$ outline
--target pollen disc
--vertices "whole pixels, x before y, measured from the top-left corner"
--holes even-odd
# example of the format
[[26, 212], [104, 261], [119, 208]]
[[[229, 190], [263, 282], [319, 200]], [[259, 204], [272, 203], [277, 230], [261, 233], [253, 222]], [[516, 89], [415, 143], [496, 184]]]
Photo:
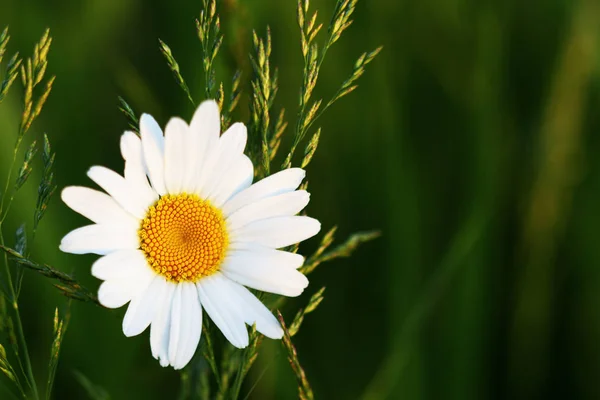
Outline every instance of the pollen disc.
[[169, 280], [175, 282], [189, 281], [194, 282], [217, 271], [224, 257], [228, 244], [228, 237], [226, 229], [226, 224], [221, 211], [195, 195], [181, 194], [163, 196], [152, 206], [148, 210], [139, 230], [140, 248], [144, 253], [149, 264], [156, 272], [164, 276]]

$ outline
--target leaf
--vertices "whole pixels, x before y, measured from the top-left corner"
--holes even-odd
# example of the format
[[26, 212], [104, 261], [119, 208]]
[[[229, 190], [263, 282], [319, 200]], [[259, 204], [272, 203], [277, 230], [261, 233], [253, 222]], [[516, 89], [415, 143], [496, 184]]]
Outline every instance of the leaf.
[[110, 400], [110, 397], [107, 391], [101, 387], [92, 383], [88, 378], [76, 369], [73, 373], [78, 381], [85, 390], [87, 394], [91, 400]]

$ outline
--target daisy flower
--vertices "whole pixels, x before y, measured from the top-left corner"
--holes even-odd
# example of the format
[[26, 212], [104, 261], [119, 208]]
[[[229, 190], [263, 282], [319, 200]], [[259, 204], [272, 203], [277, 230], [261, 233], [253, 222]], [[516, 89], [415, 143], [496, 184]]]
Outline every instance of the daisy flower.
[[76, 185], [65, 188], [60, 196], [68, 206], [94, 223], [69, 232], [62, 240], [59, 249], [72, 254], [94, 253], [102, 256], [92, 266], [92, 274], [103, 281], [98, 292], [99, 303], [109, 308], [119, 308], [129, 303], [122, 325], [125, 336], [139, 335], [150, 325], [150, 343], [152, 354], [162, 365], [181, 369], [190, 361], [200, 341], [203, 309], [230, 343], [239, 348], [247, 347], [249, 340], [246, 325], [256, 324], [256, 329], [269, 338], [278, 339], [284, 335], [280, 324], [272, 314], [247, 288], [288, 296], [298, 296], [308, 284], [307, 278], [297, 270], [305, 261], [301, 255], [279, 250], [314, 236], [321, 229], [318, 220], [304, 216], [295, 216], [309, 203], [309, 193], [297, 189], [306, 174], [301, 168], [291, 168], [274, 174], [253, 184], [253, 163], [244, 153], [247, 137], [246, 127], [241, 123], [234, 124], [220, 136], [220, 111], [215, 101], [205, 101], [198, 107], [189, 125], [180, 118], [171, 118], [163, 132], [153, 117], [144, 113], [140, 120], [140, 137], [129, 131], [122, 134], [120, 147], [125, 163], [124, 176], [102, 166], [92, 166], [87, 175], [107, 193]]

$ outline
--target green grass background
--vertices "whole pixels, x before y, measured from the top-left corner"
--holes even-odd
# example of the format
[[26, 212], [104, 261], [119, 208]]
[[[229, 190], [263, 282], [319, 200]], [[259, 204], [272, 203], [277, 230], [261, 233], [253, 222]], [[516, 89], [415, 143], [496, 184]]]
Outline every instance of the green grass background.
[[[327, 99], [350, 72], [353, 63], [362, 52], [383, 45], [385, 49], [367, 69], [356, 92], [341, 100], [323, 117], [321, 144], [307, 172], [312, 196], [308, 211], [328, 228], [337, 223], [339, 241], [355, 230], [381, 229], [383, 237], [360, 248], [354, 257], [324, 264], [312, 275], [308, 291], [283, 310], [288, 320], [320, 286], [327, 286], [324, 304], [307, 318], [295, 342], [316, 396], [322, 399], [600, 399], [600, 134], [600, 6], [596, 0], [427, 0], [415, 1], [361, 0], [352, 26], [327, 56], [316, 92]], [[197, 100], [203, 93], [200, 44], [195, 35], [194, 19], [200, 11], [201, 1], [83, 0], [0, 0], [0, 26], [10, 25], [12, 39], [9, 49], [27, 56], [47, 26], [54, 36], [48, 72], [57, 76], [52, 95], [26, 141], [47, 132], [56, 151], [56, 178], [59, 189], [72, 184], [91, 185], [84, 172], [98, 163], [122, 171], [118, 142], [127, 122], [117, 109], [117, 95], [123, 95], [137, 112], [151, 112], [163, 126], [171, 115], [189, 118], [194, 111], [174, 81], [158, 49], [158, 37], [168, 42]], [[122, 310], [110, 311], [74, 302], [57, 375], [55, 399], [86, 398], [72, 371], [79, 370], [117, 399], [173, 398], [178, 388], [178, 373], [161, 367], [150, 355], [148, 333], [126, 339], [121, 332]], [[294, 118], [301, 79], [301, 56], [294, 1], [228, 0], [219, 4], [225, 40], [217, 66], [220, 78], [228, 80], [238, 63], [247, 71], [252, 28], [262, 32], [270, 24], [273, 36], [273, 65], [279, 67], [280, 90], [277, 102]], [[26, 333], [38, 381], [45, 382], [54, 308], [66, 302], [44, 278], [27, 272], [21, 302]], [[91, 289], [99, 284], [88, 272], [95, 257], [60, 254], [57, 247], [62, 235], [85, 222], [55, 197], [33, 244], [33, 257], [73, 273]], [[295, 398], [295, 382], [280, 344], [272, 341], [266, 345], [249, 381], [260, 379], [252, 399]], [[20, 90], [16, 86], [0, 108], [0, 177], [5, 175], [20, 116]], [[11, 233], [22, 220], [31, 226], [40, 163], [6, 225]], [[320, 22], [328, 23], [334, 0], [313, 0]], [[307, 254], [318, 244], [313, 239], [300, 249]]]

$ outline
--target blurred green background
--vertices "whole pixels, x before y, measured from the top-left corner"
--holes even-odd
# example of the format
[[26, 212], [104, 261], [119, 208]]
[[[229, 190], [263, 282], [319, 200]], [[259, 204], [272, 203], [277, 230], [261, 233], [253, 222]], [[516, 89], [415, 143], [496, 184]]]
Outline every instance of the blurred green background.
[[[320, 147], [307, 172], [313, 199], [307, 210], [327, 228], [339, 224], [338, 241], [357, 230], [380, 228], [384, 236], [360, 248], [353, 257], [322, 265], [313, 275], [306, 293], [283, 310], [288, 320], [320, 286], [327, 286], [324, 304], [307, 318], [295, 342], [317, 399], [463, 399], [600, 398], [600, 60], [600, 3], [596, 0], [429, 0], [413, 1], [363, 0], [358, 3], [354, 24], [327, 55], [317, 88], [317, 96], [331, 97], [361, 53], [383, 44], [384, 50], [368, 68], [356, 92], [341, 100], [319, 121], [323, 129]], [[151, 112], [163, 126], [173, 114], [188, 119], [194, 111], [174, 81], [158, 49], [157, 37], [169, 44], [197, 99], [203, 94], [200, 44], [195, 34], [194, 18], [200, 13], [201, 1], [83, 0], [0, 0], [0, 26], [10, 25], [12, 40], [8, 50], [27, 56], [47, 26], [54, 37], [48, 71], [58, 77], [42, 115], [28, 134], [27, 142], [47, 131], [56, 151], [56, 178], [59, 189], [72, 184], [91, 185], [84, 172], [97, 163], [122, 172], [118, 143], [127, 122], [117, 109], [117, 95], [122, 95], [138, 113]], [[56, 381], [56, 399], [86, 398], [72, 371], [79, 370], [117, 399], [173, 398], [179, 383], [176, 371], [161, 368], [150, 355], [148, 333], [129, 339], [120, 333], [123, 310], [111, 311], [75, 302]], [[223, 80], [239, 65], [249, 74], [248, 57], [252, 28], [262, 32], [270, 24], [273, 36], [273, 65], [280, 68], [279, 104], [294, 118], [301, 79], [301, 57], [294, 1], [228, 0], [219, 5], [225, 39], [217, 67]], [[50, 346], [53, 309], [66, 303], [46, 279], [27, 272], [22, 301], [25, 328], [39, 382], [44, 382]], [[99, 283], [88, 272], [95, 257], [60, 254], [57, 247], [62, 235], [85, 222], [55, 197], [39, 231], [31, 256], [72, 273], [93, 290]], [[248, 381], [260, 380], [251, 398], [295, 398], [296, 384], [279, 342], [268, 342]], [[5, 176], [20, 116], [21, 91], [16, 85], [0, 108], [0, 176]], [[24, 220], [30, 227], [40, 170], [39, 164], [6, 226], [10, 233]], [[313, 0], [320, 22], [328, 23], [335, 1]], [[313, 239], [300, 249], [307, 254], [318, 244]], [[243, 107], [237, 119], [248, 116]]]

